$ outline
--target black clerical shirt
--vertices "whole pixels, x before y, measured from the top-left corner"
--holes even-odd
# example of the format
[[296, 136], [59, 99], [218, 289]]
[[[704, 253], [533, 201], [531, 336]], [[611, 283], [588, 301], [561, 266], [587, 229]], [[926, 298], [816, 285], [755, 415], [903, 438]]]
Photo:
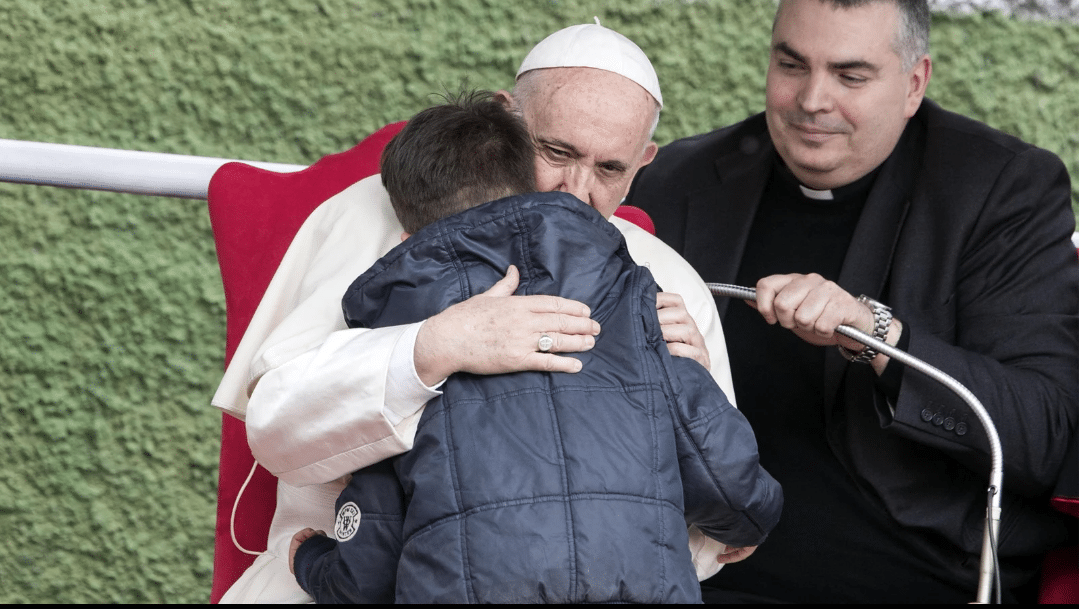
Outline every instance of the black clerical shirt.
[[[704, 601], [860, 602], [872, 598], [892, 599], [896, 602], [967, 602], [973, 598], [973, 590], [963, 590], [939, 579], [939, 573], [909, 550], [905, 532], [852, 480], [827, 442], [823, 391], [825, 357], [841, 357], [834, 347], [814, 347], [778, 325], [769, 326], [754, 308], [736, 302], [729, 305], [723, 322], [738, 404], [756, 432], [762, 465], [782, 484], [785, 502], [782, 518], [765, 543], [747, 560], [727, 566], [704, 585]], [[791, 273], [817, 273], [835, 282], [877, 171], [828, 195], [801, 189], [797, 180], [778, 159], [755, 218], [736, 279], [738, 285], [753, 287], [764, 276]], [[898, 395], [900, 364], [894, 362], [881, 389]]]

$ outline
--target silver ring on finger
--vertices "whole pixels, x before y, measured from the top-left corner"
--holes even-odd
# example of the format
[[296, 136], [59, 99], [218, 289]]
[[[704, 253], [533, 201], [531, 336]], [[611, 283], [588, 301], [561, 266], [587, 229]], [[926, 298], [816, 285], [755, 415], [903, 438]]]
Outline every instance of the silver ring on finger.
[[552, 347], [554, 342], [552, 338], [548, 334], [543, 333], [538, 341], [537, 348], [538, 351], [544, 353], [549, 352]]

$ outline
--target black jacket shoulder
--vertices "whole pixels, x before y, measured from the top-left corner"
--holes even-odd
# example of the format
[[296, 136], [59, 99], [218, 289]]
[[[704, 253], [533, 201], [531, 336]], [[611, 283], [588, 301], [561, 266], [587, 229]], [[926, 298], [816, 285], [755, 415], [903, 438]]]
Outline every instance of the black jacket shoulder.
[[760, 113], [738, 123], [712, 131], [676, 140], [661, 148], [653, 162], [642, 169], [634, 181], [630, 194], [631, 198], [640, 184], [649, 182], [655, 184], [667, 183], [680, 184], [685, 190], [694, 189], [709, 176], [714, 180], [716, 176], [715, 166], [721, 158], [734, 154], [743, 156], [764, 154], [772, 145], [767, 133], [765, 114]]

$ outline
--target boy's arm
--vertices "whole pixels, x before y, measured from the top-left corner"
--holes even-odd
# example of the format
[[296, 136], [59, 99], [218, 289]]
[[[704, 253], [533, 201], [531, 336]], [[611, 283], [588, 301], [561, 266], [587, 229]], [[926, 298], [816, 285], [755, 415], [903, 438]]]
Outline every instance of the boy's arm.
[[[394, 603], [394, 562], [390, 571], [391, 579], [383, 582], [390, 585], [377, 586], [371, 585], [382, 578], [373, 579], [367, 576], [378, 574], [373, 572], [373, 567], [379, 567], [377, 563], [352, 564], [340, 552], [341, 544], [321, 534], [312, 534], [295, 549], [291, 547], [291, 567], [300, 586], [319, 603]], [[364, 569], [367, 577], [363, 581], [368, 586], [361, 586], [353, 574], [353, 569]], [[295, 543], [306, 531], [301, 531], [294, 539]]]
[[340, 508], [335, 528], [350, 535], [349, 539], [339, 541], [326, 537], [323, 531], [305, 529], [295, 534], [290, 547], [289, 564], [299, 586], [319, 603], [395, 603], [396, 576], [401, 550], [402, 517], [397, 514], [360, 514], [352, 503], [345, 512], [349, 515], [344, 523], [344, 510]]
[[707, 372], [693, 362], [682, 358], [671, 358], [676, 382], [672, 382], [673, 417], [684, 492], [686, 520], [712, 538], [734, 548], [760, 545], [778, 521], [782, 508], [782, 491], [780, 485], [760, 465], [755, 437], [744, 415], [728, 403], [725, 395]]

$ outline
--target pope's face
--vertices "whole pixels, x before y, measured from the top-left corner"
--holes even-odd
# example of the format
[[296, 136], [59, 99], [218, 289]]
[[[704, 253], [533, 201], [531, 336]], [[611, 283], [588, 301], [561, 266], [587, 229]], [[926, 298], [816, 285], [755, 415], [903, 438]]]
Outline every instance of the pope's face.
[[926, 55], [913, 66], [903, 66], [896, 48], [899, 14], [892, 2], [877, 2], [843, 10], [820, 0], [782, 0], [772, 37], [772, 46], [767, 78], [766, 110], [769, 133], [779, 154], [802, 183], [816, 189], [837, 188], [861, 178], [883, 162], [895, 146], [909, 118], [917, 111], [929, 80], [930, 62]]
[[536, 149], [536, 178], [538, 191], [566, 191], [592, 206], [607, 219], [614, 213], [627, 193], [638, 169], [652, 161], [658, 148], [650, 139], [655, 107], [653, 98], [638, 84], [611, 72], [589, 68], [551, 68], [538, 71], [529, 95], [520, 108]]

